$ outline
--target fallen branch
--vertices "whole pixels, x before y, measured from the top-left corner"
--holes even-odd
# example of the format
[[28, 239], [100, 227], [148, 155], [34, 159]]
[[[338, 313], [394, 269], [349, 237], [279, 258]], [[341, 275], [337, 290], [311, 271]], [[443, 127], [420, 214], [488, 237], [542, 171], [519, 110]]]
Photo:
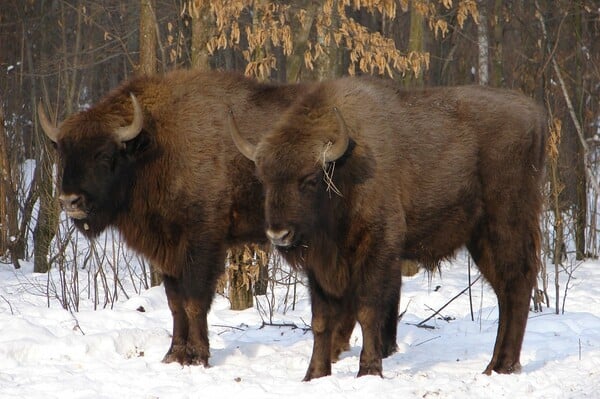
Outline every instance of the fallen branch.
[[[446, 307], [455, 300], [462, 295], [472, 287], [481, 277], [481, 275], [479, 275], [476, 279], [471, 282], [468, 286], [459, 293], [456, 295], [440, 308], [427, 318], [423, 320], [419, 323], [416, 325], [419, 327], [424, 327], [424, 323], [425, 323], [437, 315]], [[426, 327], [424, 328], [428, 328], [430, 327]]]
[[313, 329], [311, 327], [307, 325], [306, 327], [301, 327], [294, 323], [274, 323], [270, 322], [268, 323], [263, 321], [261, 327], [258, 328], [261, 329], [268, 326], [269, 327], [288, 327], [294, 329], [299, 329], [303, 331], [304, 332], [310, 331]]

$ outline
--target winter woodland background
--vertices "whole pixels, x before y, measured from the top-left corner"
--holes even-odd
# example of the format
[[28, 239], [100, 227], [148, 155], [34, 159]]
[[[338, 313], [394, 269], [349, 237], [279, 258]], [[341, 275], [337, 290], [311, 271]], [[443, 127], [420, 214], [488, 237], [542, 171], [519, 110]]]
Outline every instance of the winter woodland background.
[[[178, 68], [235, 70], [265, 81], [291, 82], [364, 74], [382, 75], [400, 82], [408, 88], [439, 85], [478, 84], [518, 89], [546, 106], [551, 137], [548, 148], [545, 213], [542, 220], [544, 265], [532, 303], [532, 311], [562, 313], [569, 302], [569, 288], [587, 275], [581, 270], [600, 254], [598, 157], [600, 104], [600, 1], [570, 0], [380, 0], [269, 1], [261, 0], [144, 0], [127, 2], [108, 0], [2, 0], [0, 8], [0, 271], [16, 273], [22, 265], [29, 277], [10, 280], [20, 285], [0, 292], [36, 292], [43, 300], [38, 306], [63, 309], [74, 315], [84, 310], [114, 309], [139, 295], [147, 295], [161, 279], [152, 273], [152, 266], [127, 250], [115, 232], [109, 231], [94, 242], [83, 240], [59, 211], [53, 177], [55, 154], [40, 129], [34, 110], [40, 98], [47, 105], [53, 120], [59, 121], [99, 99], [122, 80], [139, 73], [159, 73]], [[219, 294], [233, 310], [257, 306], [264, 324], [278, 325], [273, 319], [278, 301], [284, 300], [284, 311], [302, 303], [302, 276], [254, 246], [232, 249], [227, 260], [228, 268]], [[14, 311], [10, 298], [3, 296], [4, 310]], [[406, 274], [415, 273], [415, 265], [406, 265]], [[598, 284], [584, 279], [575, 285]], [[297, 328], [309, 328], [298, 321]]]

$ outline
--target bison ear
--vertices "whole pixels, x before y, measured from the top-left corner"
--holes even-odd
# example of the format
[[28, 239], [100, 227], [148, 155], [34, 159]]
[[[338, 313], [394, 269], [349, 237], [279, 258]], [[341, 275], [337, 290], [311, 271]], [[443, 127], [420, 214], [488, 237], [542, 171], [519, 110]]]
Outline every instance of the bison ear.
[[151, 145], [151, 139], [148, 133], [144, 129], [133, 139], [122, 143], [123, 148], [125, 153], [129, 156], [136, 158], [147, 151]]
[[346, 123], [337, 107], [333, 107], [333, 111], [335, 114], [338, 123], [339, 131], [339, 135], [334, 142], [328, 142], [325, 147], [323, 155], [323, 159], [324, 163], [332, 162], [342, 157], [348, 148], [350, 140], [348, 129]]

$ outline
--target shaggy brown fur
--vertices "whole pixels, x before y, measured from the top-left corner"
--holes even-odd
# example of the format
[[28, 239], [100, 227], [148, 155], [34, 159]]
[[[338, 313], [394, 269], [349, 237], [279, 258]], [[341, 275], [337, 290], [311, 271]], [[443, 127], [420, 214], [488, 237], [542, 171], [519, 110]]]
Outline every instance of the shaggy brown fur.
[[[245, 242], [265, 242], [262, 188], [254, 176], [254, 166], [236, 150], [223, 124], [228, 109], [246, 117], [242, 125], [251, 140], [270, 128], [274, 118], [282, 113], [295, 97], [306, 90], [306, 85], [277, 86], [258, 83], [240, 76], [222, 73], [200, 73], [196, 71], [177, 71], [161, 77], [139, 77], [126, 82], [89, 109], [70, 116], [60, 126], [56, 140], [60, 163], [60, 191], [77, 227], [89, 237], [94, 237], [110, 225], [116, 227], [129, 246], [145, 256], [163, 273], [166, 292], [173, 317], [173, 342], [163, 361], [208, 365], [209, 349], [206, 317], [214, 295], [216, 280], [223, 271], [226, 247]], [[123, 143], [114, 134], [116, 128], [131, 124], [133, 111], [131, 92], [135, 95], [143, 110], [143, 129], [134, 139]]]
[[[540, 237], [539, 216], [542, 206], [541, 185], [546, 134], [544, 112], [532, 100], [516, 92], [475, 86], [404, 91], [391, 81], [350, 78], [323, 83], [297, 101], [258, 145], [245, 154], [255, 161], [258, 176], [265, 188], [265, 210], [268, 236], [289, 262], [304, 268], [309, 276], [313, 315], [314, 348], [305, 380], [331, 374], [330, 344], [336, 316], [349, 310], [357, 315], [364, 336], [358, 375], [382, 374], [382, 326], [386, 305], [399, 289], [401, 282], [398, 260], [406, 257], [432, 266], [453, 255], [458, 248], [466, 246], [498, 297], [500, 315], [497, 337], [492, 359], [484, 372], [512, 373], [520, 369], [519, 357], [527, 318], [530, 295], [539, 266]], [[349, 141], [330, 162], [323, 162], [343, 139], [349, 135]], [[325, 171], [333, 181], [326, 183]]]

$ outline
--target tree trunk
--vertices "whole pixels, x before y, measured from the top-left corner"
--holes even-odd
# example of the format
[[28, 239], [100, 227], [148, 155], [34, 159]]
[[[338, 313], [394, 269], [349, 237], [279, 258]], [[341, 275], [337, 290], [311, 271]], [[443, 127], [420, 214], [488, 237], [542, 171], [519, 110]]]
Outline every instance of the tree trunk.
[[[34, 251], [34, 273], [45, 273], [49, 271], [51, 266], [48, 261], [48, 255], [51, 243], [58, 228], [58, 202], [54, 196], [54, 186], [53, 171], [55, 162], [54, 151], [49, 152], [45, 136], [37, 124], [34, 133], [34, 145], [36, 157], [35, 177], [37, 184], [31, 186], [33, 196], [39, 198], [39, 209], [33, 232]], [[62, 49], [65, 54], [69, 53], [67, 45], [67, 29], [68, 23], [65, 16], [65, 5], [61, 3], [60, 18]], [[75, 78], [71, 81], [67, 78], [72, 66], [68, 63], [66, 54], [61, 61], [64, 68], [65, 79], [67, 83], [67, 91], [75, 89], [69, 86], [74, 82]], [[32, 88], [31, 109], [35, 109], [35, 99], [38, 94], [38, 87], [33, 79]], [[28, 61], [30, 73], [34, 74], [34, 67], [32, 54], [34, 49], [28, 45], [29, 63]], [[76, 36], [80, 37], [81, 17], [75, 29]], [[45, 17], [42, 22], [43, 28], [54, 22]], [[45, 52], [42, 56], [42, 64], [47, 60]], [[47, 41], [44, 33], [42, 41], [45, 45]], [[74, 48], [75, 55], [79, 50], [77, 44]], [[22, 230], [27, 231], [27, 226], [23, 225]], [[41, 90], [45, 89], [42, 83]], [[69, 106], [73, 104], [66, 101]], [[77, 72], [73, 70], [73, 76]]]
[[[576, 260], [583, 260], [586, 255], [586, 235], [587, 213], [588, 204], [587, 197], [587, 178], [585, 168], [585, 159], [591, 155], [586, 153], [586, 151], [584, 147], [578, 143], [575, 162], [576, 184], [576, 195], [577, 199], [576, 208], [575, 232]], [[584, 125], [583, 113], [585, 112], [583, 79], [583, 52], [577, 51], [575, 54], [575, 68], [574, 72], [575, 76], [574, 87], [575, 97], [577, 101], [575, 105], [580, 124]], [[581, 9], [579, 5], [573, 5], [573, 28], [574, 38], [577, 43], [577, 48], [586, 47], [581, 41], [582, 35], [582, 20]]]
[[[321, 54], [314, 62], [314, 76], [318, 81], [329, 79], [333, 79], [342, 76], [341, 61], [341, 55], [342, 51], [332, 40], [329, 45], [323, 45], [324, 50], [324, 54]], [[337, 31], [340, 25], [339, 16], [337, 12], [339, 0], [333, 0], [331, 28], [333, 31]], [[324, 40], [321, 38], [317, 38], [317, 42]], [[318, 12], [322, 12], [323, 8], [321, 7]]]
[[[138, 72], [141, 74], [152, 75], [156, 73], [157, 63], [156, 53], [157, 39], [156, 35], [155, 2], [154, 0], [141, 0], [140, 19], [140, 28], [139, 59]], [[149, 262], [150, 269], [151, 285], [154, 286], [160, 285], [162, 281], [162, 275], [159, 268], [151, 262]]]
[[228, 271], [228, 295], [232, 310], [243, 310], [253, 306], [253, 297], [252, 288], [254, 277], [253, 268], [254, 264], [252, 248], [245, 246], [231, 249], [228, 256], [229, 260]]
[[294, 45], [292, 53], [288, 56], [286, 66], [287, 78], [287, 82], [295, 83], [301, 80], [301, 73], [304, 63], [304, 56], [307, 46], [311, 30], [313, 26], [316, 14], [319, 10], [319, 6], [318, 2], [310, 0], [306, 6], [306, 19], [304, 27], [299, 22], [295, 36]]
[[211, 70], [210, 63], [210, 54], [208, 50], [207, 44], [210, 38], [214, 35], [215, 29], [215, 19], [213, 14], [210, 9], [210, 1], [201, 1], [199, 5], [195, 5], [196, 1], [190, 1], [191, 7], [190, 13], [192, 20], [191, 57], [191, 61], [192, 67], [200, 70], [207, 71]]
[[[415, 2], [411, 2], [410, 15], [410, 19], [409, 48], [409, 52], [423, 53], [425, 45], [424, 42], [424, 17], [416, 9]], [[418, 87], [423, 86], [423, 70], [420, 70], [416, 75], [412, 73], [408, 73], [405, 79], [406, 85], [410, 87]]]
[[138, 69], [139, 73], [150, 75], [156, 73], [157, 60], [156, 55], [157, 38], [156, 35], [156, 26], [154, 0], [141, 0], [140, 19], [140, 53]]
[[503, 25], [504, 21], [502, 17], [503, 9], [503, 0], [495, 0], [494, 7], [494, 14], [495, 18], [490, 18], [493, 24], [493, 36], [494, 44], [492, 47], [492, 58], [493, 58], [491, 66], [492, 70], [491, 72], [492, 76], [492, 85], [496, 87], [501, 87], [504, 79], [503, 74]]
[[564, 243], [564, 224], [562, 208], [560, 197], [564, 186], [560, 179], [559, 166], [559, 152], [561, 137], [561, 125], [559, 121], [555, 121], [550, 132], [548, 161], [549, 165], [549, 174], [551, 189], [551, 205], [554, 216], [554, 221], [553, 225], [554, 233], [554, 239], [552, 245], [552, 252], [553, 263], [555, 267], [555, 303], [556, 307], [555, 311], [557, 315], [559, 311], [560, 286], [559, 281], [560, 265], [565, 254]]
[[[52, 172], [54, 163], [53, 156], [45, 149], [41, 149], [41, 158], [38, 162], [36, 173], [39, 173], [39, 184], [37, 188], [39, 192], [40, 206], [37, 221], [33, 232], [34, 248], [34, 272], [39, 273], [45, 273], [49, 271], [51, 265], [48, 262], [48, 253], [58, 225], [58, 217], [59, 211], [56, 199], [54, 198], [53, 191], [54, 185]], [[44, 145], [40, 143], [40, 149]]]
[[268, 286], [269, 276], [269, 255], [262, 246], [256, 245], [252, 245], [258, 265], [258, 276], [257, 274], [254, 290], [254, 295], [266, 295]]
[[10, 239], [9, 228], [9, 205], [11, 186], [10, 163], [8, 157], [7, 143], [4, 126], [4, 105], [0, 98], [0, 258], [2, 258], [8, 254]]
[[477, 26], [478, 44], [478, 83], [481, 85], [489, 85], [489, 36], [488, 31], [487, 8], [487, 0], [481, 0], [478, 2], [479, 14], [479, 22]]

